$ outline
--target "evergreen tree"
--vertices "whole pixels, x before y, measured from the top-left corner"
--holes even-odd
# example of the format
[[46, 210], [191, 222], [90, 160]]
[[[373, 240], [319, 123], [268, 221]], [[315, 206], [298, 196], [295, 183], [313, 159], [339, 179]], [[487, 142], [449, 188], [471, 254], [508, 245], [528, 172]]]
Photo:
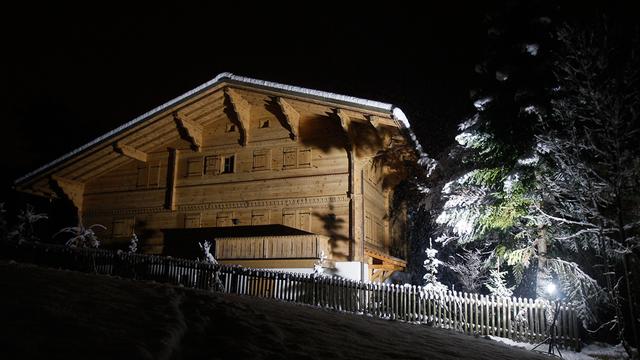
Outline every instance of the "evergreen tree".
[[485, 285], [491, 294], [492, 295], [502, 297], [512, 297], [513, 293], [514, 286], [511, 287], [507, 286], [506, 279], [505, 280], [506, 271], [501, 271], [497, 269], [490, 270], [489, 281]]
[[54, 236], [65, 233], [72, 234], [70, 238], [66, 240], [65, 245], [69, 247], [92, 248], [98, 248], [100, 245], [100, 241], [94, 229], [106, 230], [106, 227], [100, 224], [94, 224], [88, 227], [85, 227], [82, 225], [70, 227], [66, 227], [58, 231]]
[[217, 265], [218, 263], [214, 256], [213, 255], [210, 250], [212, 245], [211, 241], [206, 240], [198, 244], [200, 249], [201, 249], [203, 256], [201, 260], [202, 261]]
[[437, 277], [438, 271], [438, 267], [443, 264], [437, 257], [438, 250], [434, 249], [430, 239], [430, 246], [425, 250], [426, 258], [423, 265], [426, 270], [424, 277], [423, 275], [424, 283], [424, 290], [428, 291], [443, 292], [447, 290], [447, 287], [438, 281]]
[[7, 239], [8, 229], [8, 224], [6, 216], [7, 216], [7, 212], [5, 208], [5, 204], [4, 202], [0, 202], [0, 241], [4, 241]]
[[129, 253], [136, 253], [138, 249], [138, 243], [139, 241], [137, 236], [135, 232], [133, 232], [132, 237], [131, 237], [128, 249]]
[[314, 268], [313, 272], [316, 276], [320, 276], [324, 274], [324, 270], [323, 266], [326, 259], [327, 258], [324, 252], [325, 251], [321, 251], [318, 258], [314, 263]]
[[553, 46], [551, 19], [547, 16], [552, 12], [545, 2], [525, 3], [507, 2], [504, 9], [489, 16], [487, 53], [484, 61], [476, 67], [481, 86], [471, 94], [477, 112], [459, 125], [459, 133], [456, 137], [458, 146], [450, 151], [450, 158], [457, 160], [458, 169], [442, 188], [441, 193], [445, 201], [436, 221], [440, 226], [437, 242], [459, 246], [476, 241], [475, 247], [491, 250], [488, 261], [497, 262], [505, 260], [511, 268], [511, 278], [520, 282], [538, 247], [544, 247], [545, 240], [535, 218], [528, 216], [532, 206], [540, 200], [536, 191], [535, 172], [538, 165], [535, 149], [535, 131], [538, 118], [547, 116], [549, 104], [549, 92], [552, 82], [548, 52]]
[[36, 232], [36, 223], [48, 219], [48, 215], [44, 213], [37, 213], [34, 207], [27, 203], [24, 209], [20, 210], [17, 216], [17, 221], [14, 228], [8, 233], [8, 238], [17, 241], [37, 241], [38, 239]]
[[486, 271], [486, 265], [480, 249], [467, 250], [465, 248], [461, 254], [457, 254], [455, 259], [447, 263], [446, 267], [455, 274], [458, 281], [462, 286], [463, 291], [474, 293], [478, 293], [487, 278]]
[[562, 48], [558, 54], [555, 67], [558, 80], [557, 96], [553, 103], [553, 120], [543, 124], [544, 132], [538, 138], [540, 153], [545, 165], [539, 175], [544, 201], [538, 212], [538, 217], [549, 224], [549, 237], [553, 239], [553, 252], [558, 258], [549, 259], [550, 266], [562, 281], [563, 289], [569, 299], [578, 305], [582, 319], [592, 324], [617, 325], [621, 340], [637, 337], [637, 295], [630, 284], [628, 262], [637, 262], [640, 251], [640, 155], [637, 137], [640, 132], [640, 114], [638, 35], [637, 30], [634, 38], [625, 30], [623, 36], [616, 36], [615, 29], [605, 22], [588, 28], [566, 27], [558, 33]]

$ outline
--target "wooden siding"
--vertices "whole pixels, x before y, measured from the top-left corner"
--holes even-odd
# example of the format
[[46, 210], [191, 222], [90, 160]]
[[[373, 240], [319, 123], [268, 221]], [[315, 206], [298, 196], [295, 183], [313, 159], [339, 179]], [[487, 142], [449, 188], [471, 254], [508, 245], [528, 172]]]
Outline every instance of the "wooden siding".
[[258, 259], [317, 258], [322, 250], [326, 252], [328, 243], [328, 238], [324, 236], [312, 235], [300, 235], [296, 236], [270, 236], [257, 238], [253, 237], [239, 238], [222, 238], [214, 240], [216, 244], [215, 251], [216, 257], [221, 260], [240, 259]]
[[[82, 215], [85, 224], [101, 223], [109, 228], [102, 236], [104, 244], [123, 244], [127, 239], [126, 232], [135, 231], [142, 239], [143, 250], [150, 253], [163, 253], [163, 229], [268, 224], [282, 224], [325, 236], [329, 239], [327, 254], [332, 261], [364, 260], [362, 241], [386, 252], [394, 240], [389, 224], [389, 192], [382, 191], [382, 182], [371, 168], [370, 160], [381, 147], [391, 127], [387, 125], [383, 131], [367, 123], [372, 117], [385, 115], [368, 111], [364, 113], [352, 108], [342, 109], [340, 115], [349, 120], [345, 125], [335, 114], [338, 109], [316, 102], [295, 98], [282, 99], [265, 92], [239, 87], [225, 93], [222, 89], [203, 95], [157, 118], [137, 131], [128, 132], [126, 137], [113, 146], [97, 150], [102, 157], [97, 160], [83, 160], [61, 172], [73, 179], [78, 176], [83, 180]], [[248, 246], [258, 252], [258, 244]], [[248, 251], [239, 244], [238, 252]], [[238, 103], [233, 106], [229, 104], [232, 99]], [[278, 256], [274, 249], [269, 256]]]

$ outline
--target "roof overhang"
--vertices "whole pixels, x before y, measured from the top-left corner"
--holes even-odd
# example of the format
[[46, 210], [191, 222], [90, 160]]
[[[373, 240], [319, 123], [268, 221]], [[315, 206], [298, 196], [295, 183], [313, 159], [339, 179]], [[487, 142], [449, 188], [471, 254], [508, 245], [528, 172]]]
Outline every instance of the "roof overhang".
[[[336, 107], [349, 107], [363, 111], [370, 111], [386, 115], [395, 123], [395, 127], [402, 128], [408, 128], [409, 124], [405, 115], [399, 108], [387, 103], [289, 85], [234, 75], [233, 73], [224, 72], [207, 82], [151, 110], [108, 132], [70, 152], [28, 173], [14, 181], [14, 186], [20, 190], [27, 191], [28, 186], [35, 181], [56, 173], [57, 169], [62, 169], [76, 160], [108, 147], [113, 146], [114, 142], [120, 141], [128, 134], [149, 121], [155, 119], [159, 119], [170, 114], [180, 105], [209, 91], [214, 91], [227, 85], [256, 89], [299, 98], [303, 100], [309, 100]], [[31, 191], [37, 194], [37, 191]]]

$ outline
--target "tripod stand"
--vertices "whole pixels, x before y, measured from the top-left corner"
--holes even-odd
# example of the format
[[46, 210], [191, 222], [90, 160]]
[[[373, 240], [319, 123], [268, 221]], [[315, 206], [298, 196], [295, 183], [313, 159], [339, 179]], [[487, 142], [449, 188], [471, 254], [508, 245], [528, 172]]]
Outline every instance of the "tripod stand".
[[556, 300], [555, 304], [555, 308], [552, 322], [549, 329], [549, 335], [541, 342], [531, 349], [532, 351], [536, 351], [537, 348], [544, 344], [548, 343], [549, 345], [548, 350], [548, 354], [555, 356], [555, 351], [557, 351], [560, 358], [563, 358], [559, 348], [556, 337], [556, 326], [558, 314], [559, 312], [560, 302]]

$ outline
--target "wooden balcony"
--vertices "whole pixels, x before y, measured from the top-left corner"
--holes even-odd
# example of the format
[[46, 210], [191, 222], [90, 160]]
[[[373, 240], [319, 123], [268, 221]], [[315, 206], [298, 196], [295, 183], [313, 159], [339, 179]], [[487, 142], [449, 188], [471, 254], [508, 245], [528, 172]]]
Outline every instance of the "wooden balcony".
[[215, 238], [215, 255], [217, 259], [222, 260], [257, 259], [315, 259], [319, 257], [321, 250], [328, 254], [328, 237], [322, 235], [312, 234], [307, 235], [266, 236], [254, 237], [237, 237]]

